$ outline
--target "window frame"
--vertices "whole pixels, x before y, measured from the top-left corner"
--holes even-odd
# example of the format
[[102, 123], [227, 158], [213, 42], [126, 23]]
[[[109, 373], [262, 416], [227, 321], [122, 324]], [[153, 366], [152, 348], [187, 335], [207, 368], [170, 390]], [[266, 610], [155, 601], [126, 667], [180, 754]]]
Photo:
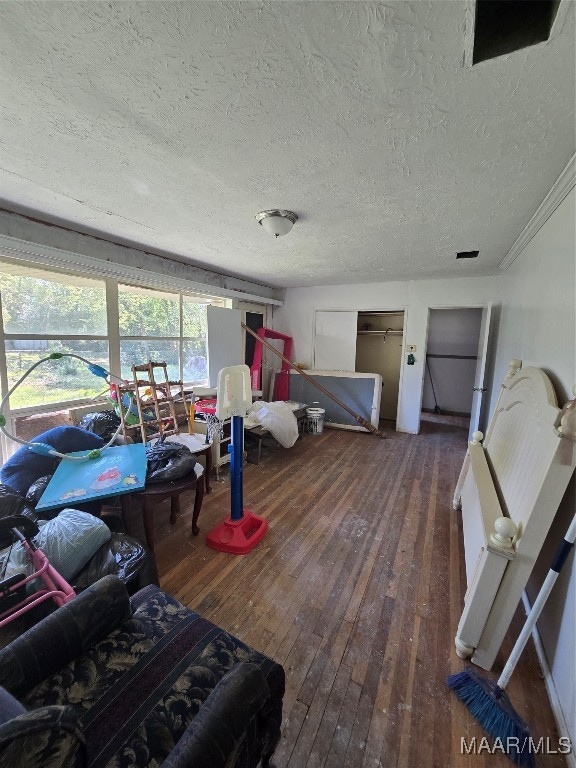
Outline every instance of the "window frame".
[[[15, 260], [8, 256], [0, 253], [0, 262], [6, 265], [16, 264], [28, 271], [32, 277], [36, 272], [40, 278], [49, 280], [51, 274], [66, 278], [87, 278], [103, 284], [105, 294], [107, 334], [63, 334], [51, 333], [39, 334], [6, 333], [4, 327], [2, 304], [0, 291], [0, 387], [3, 398], [9, 390], [8, 371], [6, 353], [6, 341], [18, 340], [33, 341], [69, 340], [74, 341], [99, 341], [108, 343], [108, 370], [116, 376], [121, 376], [120, 342], [128, 340], [155, 339], [167, 341], [177, 341], [181, 374], [183, 370], [182, 359], [184, 342], [194, 337], [183, 336], [183, 308], [184, 298], [197, 298], [200, 303], [228, 307], [232, 305], [232, 299], [214, 294], [201, 294], [192, 290], [187, 291], [179, 287], [169, 288], [161, 280], [158, 286], [151, 285], [148, 281], [139, 283], [137, 279], [131, 280], [99, 275], [91, 270], [82, 271], [61, 269], [50, 266], [46, 267], [20, 260]], [[119, 324], [119, 285], [173, 294], [179, 298], [179, 336], [121, 336]], [[13, 418], [67, 410], [72, 407], [101, 402], [104, 398], [92, 397], [52, 401], [37, 405], [15, 408], [6, 403], [4, 410], [7, 423]], [[188, 386], [201, 383], [191, 380], [183, 382]]]

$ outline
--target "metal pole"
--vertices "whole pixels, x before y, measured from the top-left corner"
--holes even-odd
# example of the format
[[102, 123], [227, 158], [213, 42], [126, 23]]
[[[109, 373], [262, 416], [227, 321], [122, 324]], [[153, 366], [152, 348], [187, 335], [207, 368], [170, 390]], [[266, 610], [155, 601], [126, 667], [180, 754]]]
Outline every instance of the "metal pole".
[[243, 515], [243, 420], [241, 416], [231, 416], [231, 444], [228, 449], [230, 454], [231, 494], [231, 521], [238, 521], [242, 519]]

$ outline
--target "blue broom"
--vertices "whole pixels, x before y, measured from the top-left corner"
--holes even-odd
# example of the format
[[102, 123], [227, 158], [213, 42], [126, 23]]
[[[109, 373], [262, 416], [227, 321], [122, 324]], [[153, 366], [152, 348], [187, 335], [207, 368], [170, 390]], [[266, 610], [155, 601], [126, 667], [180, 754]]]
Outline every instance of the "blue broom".
[[446, 678], [447, 684], [467, 707], [489, 737], [501, 744], [509, 758], [520, 768], [533, 768], [534, 762], [532, 743], [528, 726], [517, 713], [504, 689], [507, 685], [556, 580], [576, 540], [576, 514], [564, 538], [559, 547], [547, 576], [533, 605], [501, 675], [496, 683], [480, 675], [470, 668]]

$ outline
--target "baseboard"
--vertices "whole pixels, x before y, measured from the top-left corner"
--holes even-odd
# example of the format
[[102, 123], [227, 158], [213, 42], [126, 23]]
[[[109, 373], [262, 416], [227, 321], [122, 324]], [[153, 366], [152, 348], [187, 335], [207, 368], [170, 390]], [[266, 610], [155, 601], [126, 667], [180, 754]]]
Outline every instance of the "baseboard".
[[[549, 699], [560, 735], [562, 737], [571, 738], [564, 713], [560, 702], [552, 675], [546, 657], [541, 639], [536, 626], [532, 630], [532, 638], [534, 642], [538, 658]], [[573, 743], [571, 752], [565, 756], [568, 768], [576, 768], [576, 753], [575, 755], [576, 744]], [[522, 601], [527, 615], [532, 607], [525, 591], [522, 596]]]

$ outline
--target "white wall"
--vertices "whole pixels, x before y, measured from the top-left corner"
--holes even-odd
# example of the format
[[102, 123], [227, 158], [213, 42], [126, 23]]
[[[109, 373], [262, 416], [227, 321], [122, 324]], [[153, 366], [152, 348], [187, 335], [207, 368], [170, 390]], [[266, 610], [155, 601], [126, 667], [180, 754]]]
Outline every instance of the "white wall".
[[415, 281], [287, 289], [283, 307], [274, 310], [273, 328], [294, 337], [294, 359], [311, 364], [313, 354], [314, 314], [316, 310], [405, 310], [405, 344], [416, 345], [416, 365], [408, 366], [404, 357], [401, 374], [397, 430], [418, 433], [424, 369], [429, 308], [479, 307], [494, 301], [496, 286], [499, 277], [477, 277], [445, 280]]
[[[576, 193], [573, 189], [527, 245], [499, 281], [502, 304], [495, 368], [495, 382], [503, 379], [509, 359], [521, 358], [524, 366], [533, 365], [543, 368], [553, 380], [560, 404], [573, 397], [571, 390], [576, 381], [576, 309], [575, 304], [576, 282]], [[538, 624], [553, 682], [572, 742], [576, 746], [576, 569], [573, 553], [561, 573]], [[567, 528], [575, 509], [575, 482], [573, 478], [539, 559], [528, 593], [532, 601], [545, 576], [554, 553]]]

